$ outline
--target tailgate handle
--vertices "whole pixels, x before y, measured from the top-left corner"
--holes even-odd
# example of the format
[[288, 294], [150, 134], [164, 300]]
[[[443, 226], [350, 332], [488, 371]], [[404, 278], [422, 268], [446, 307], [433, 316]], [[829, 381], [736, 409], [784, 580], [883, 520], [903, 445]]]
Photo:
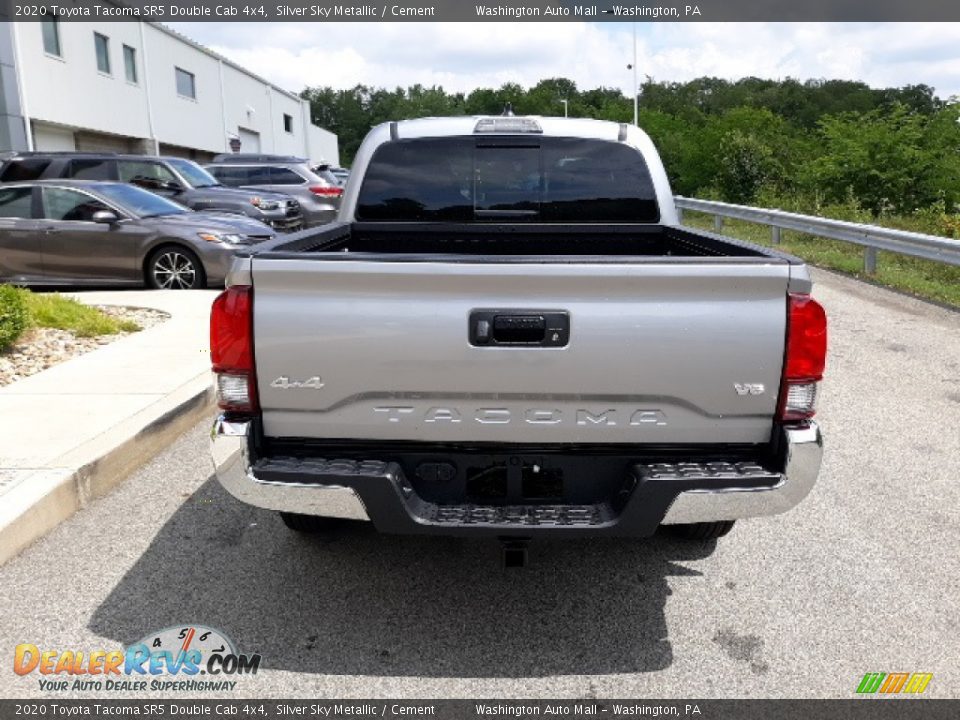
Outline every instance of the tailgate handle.
[[471, 345], [480, 346], [499, 346], [563, 347], [567, 344], [569, 337], [569, 317], [566, 312], [548, 311], [477, 310], [470, 313], [469, 332]]

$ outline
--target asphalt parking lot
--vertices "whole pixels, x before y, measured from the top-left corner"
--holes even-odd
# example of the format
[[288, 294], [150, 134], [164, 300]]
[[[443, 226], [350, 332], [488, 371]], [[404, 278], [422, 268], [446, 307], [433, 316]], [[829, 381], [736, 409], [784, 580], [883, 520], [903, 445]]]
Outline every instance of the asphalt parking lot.
[[[927, 697], [960, 697], [960, 347], [960, 314], [819, 271], [815, 293], [828, 310], [833, 336], [820, 414], [827, 445], [824, 469], [811, 496], [788, 515], [739, 523], [728, 537], [701, 547], [659, 537], [648, 541], [576, 541], [533, 545], [528, 569], [502, 571], [495, 542], [378, 536], [366, 524], [346, 524], [335, 534], [305, 538], [288, 532], [275, 515], [237, 503], [211, 477], [205, 423], [196, 427], [106, 498], [96, 501], [0, 570], [5, 605], [0, 616], [0, 649], [26, 642], [53, 649], [113, 649], [169, 626], [198, 622], [221, 629], [244, 651], [262, 654], [261, 673], [241, 679], [234, 697], [829, 697], [850, 698], [865, 672], [932, 672]], [[0, 697], [38, 697], [37, 675], [18, 677], [7, 668], [0, 672]]]

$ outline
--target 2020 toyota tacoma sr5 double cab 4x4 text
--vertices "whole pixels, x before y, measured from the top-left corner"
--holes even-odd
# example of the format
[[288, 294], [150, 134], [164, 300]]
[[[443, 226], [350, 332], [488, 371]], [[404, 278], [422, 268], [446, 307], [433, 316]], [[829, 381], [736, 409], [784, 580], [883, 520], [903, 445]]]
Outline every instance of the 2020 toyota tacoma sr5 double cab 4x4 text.
[[358, 151], [337, 223], [241, 249], [211, 316], [212, 358], [222, 412], [212, 431], [212, 450], [219, 480], [243, 502], [280, 512], [293, 530], [318, 529], [331, 517], [368, 519], [382, 532], [502, 537], [649, 536], [664, 524], [698, 540], [727, 533], [736, 518], [784, 513], [807, 495], [818, 474], [823, 441], [812, 416], [826, 351], [826, 319], [803, 261], [774, 250], [679, 226], [667, 177], [650, 139], [635, 126], [590, 120], [504, 116], [441, 118], [389, 123], [373, 128]]

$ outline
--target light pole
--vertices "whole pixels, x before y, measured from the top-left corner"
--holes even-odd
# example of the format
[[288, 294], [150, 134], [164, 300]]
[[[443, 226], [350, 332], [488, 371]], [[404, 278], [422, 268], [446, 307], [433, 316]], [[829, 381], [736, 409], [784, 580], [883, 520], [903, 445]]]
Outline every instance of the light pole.
[[636, 22], [632, 22], [633, 38], [633, 79], [632, 90], [633, 98], [634, 120], [634, 125], [638, 127], [638, 99], [637, 54]]
[[637, 49], [636, 22], [632, 23], [633, 29], [633, 62], [627, 65], [627, 69], [633, 69], [633, 81], [632, 86], [634, 118], [633, 122], [635, 126], [638, 126], [638, 89], [637, 66]]
[[559, 102], [563, 104], [564, 106], [564, 118], [568, 117], [568, 100], [566, 99], [559, 99]]

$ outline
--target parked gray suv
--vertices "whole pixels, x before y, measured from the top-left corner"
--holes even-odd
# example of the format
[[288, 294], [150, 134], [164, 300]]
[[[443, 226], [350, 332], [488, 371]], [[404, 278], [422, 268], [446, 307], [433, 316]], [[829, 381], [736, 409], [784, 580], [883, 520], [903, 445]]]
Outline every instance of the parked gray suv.
[[313, 165], [306, 159], [288, 156], [237, 153], [219, 155], [214, 158], [214, 162], [204, 166], [219, 182], [228, 187], [264, 190], [284, 193], [296, 198], [302, 209], [306, 226], [310, 227], [329, 223], [336, 219], [344, 189], [326, 165]]
[[0, 182], [17, 182], [44, 179], [75, 179], [125, 182], [146, 189], [194, 210], [212, 210], [245, 215], [265, 223], [282, 232], [292, 232], [302, 229], [304, 223], [300, 203], [289, 195], [225, 187], [195, 162], [183, 158], [129, 155], [111, 153], [31, 152], [14, 154], [0, 168]]

